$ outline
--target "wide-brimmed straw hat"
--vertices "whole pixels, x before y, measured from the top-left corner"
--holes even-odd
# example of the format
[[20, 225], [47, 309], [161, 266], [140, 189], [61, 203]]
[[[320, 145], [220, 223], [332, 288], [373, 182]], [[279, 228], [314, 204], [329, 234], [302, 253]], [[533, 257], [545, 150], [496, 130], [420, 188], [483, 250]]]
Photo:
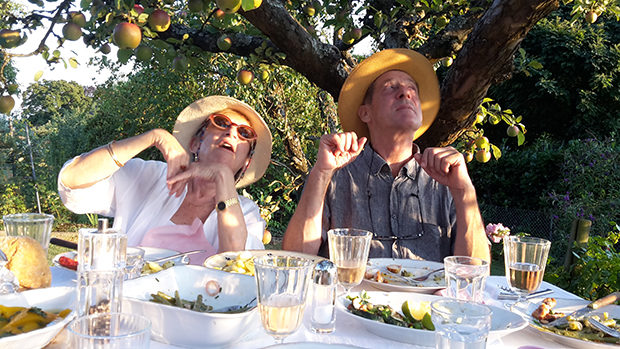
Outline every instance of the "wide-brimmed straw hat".
[[406, 49], [386, 49], [370, 56], [357, 65], [346, 80], [340, 92], [338, 103], [338, 113], [342, 127], [345, 132], [354, 131], [360, 137], [369, 137], [368, 125], [358, 117], [358, 109], [362, 104], [366, 93], [371, 84], [382, 74], [394, 70], [398, 70], [408, 73], [417, 83], [419, 90], [419, 96], [423, 117], [422, 126], [415, 132], [414, 140], [421, 136], [430, 126], [436, 117], [440, 104], [440, 93], [438, 79], [430, 62], [422, 55], [412, 50]]
[[233, 98], [225, 96], [209, 96], [196, 101], [191, 104], [180, 113], [175, 124], [173, 134], [182, 146], [190, 153], [190, 144], [191, 140], [201, 125], [211, 114], [228, 109], [234, 110], [245, 116], [251, 126], [255, 131], [257, 135], [255, 150], [250, 163], [243, 177], [237, 182], [236, 187], [241, 188], [253, 183], [263, 176], [269, 164], [270, 160], [272, 145], [272, 137], [269, 129], [267, 125], [258, 113], [251, 107], [245, 103]]

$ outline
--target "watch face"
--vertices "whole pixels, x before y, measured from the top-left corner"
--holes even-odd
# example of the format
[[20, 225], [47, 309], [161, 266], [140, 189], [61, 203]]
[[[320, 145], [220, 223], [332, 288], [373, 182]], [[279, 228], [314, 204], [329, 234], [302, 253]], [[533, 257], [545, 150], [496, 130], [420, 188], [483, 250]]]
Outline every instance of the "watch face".
[[217, 209], [220, 211], [224, 210], [226, 207], [226, 206], [225, 202], [221, 201], [217, 203]]

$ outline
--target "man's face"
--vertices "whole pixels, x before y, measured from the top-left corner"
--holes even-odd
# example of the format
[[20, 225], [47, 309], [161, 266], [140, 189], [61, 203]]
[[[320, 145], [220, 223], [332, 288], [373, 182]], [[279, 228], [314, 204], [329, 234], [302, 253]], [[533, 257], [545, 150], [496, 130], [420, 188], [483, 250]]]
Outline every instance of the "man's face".
[[393, 70], [380, 75], [373, 83], [372, 101], [368, 104], [362, 105], [358, 113], [362, 121], [366, 122], [370, 130], [382, 132], [410, 131], [414, 132], [422, 126], [422, 114], [418, 86], [412, 77], [403, 71]]

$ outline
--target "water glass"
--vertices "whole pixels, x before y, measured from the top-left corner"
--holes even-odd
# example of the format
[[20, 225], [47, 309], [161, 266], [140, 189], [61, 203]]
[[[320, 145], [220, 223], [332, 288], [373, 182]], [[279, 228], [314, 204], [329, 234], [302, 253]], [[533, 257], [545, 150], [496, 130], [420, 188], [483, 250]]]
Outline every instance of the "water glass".
[[285, 337], [294, 333], [299, 329], [302, 321], [306, 304], [307, 292], [310, 278], [312, 274], [313, 262], [305, 258], [286, 256], [265, 256], [254, 260], [256, 284], [257, 284], [258, 304], [262, 324], [268, 334], [275, 338], [277, 343], [282, 343]]
[[489, 262], [478, 258], [462, 256], [450, 256], [444, 258], [445, 275], [446, 281], [447, 296], [453, 298], [481, 303], [483, 300], [485, 285], [485, 281], [490, 272]]
[[21, 213], [19, 214], [11, 214], [3, 216], [4, 228], [6, 232], [7, 236], [25, 236], [30, 237], [39, 242], [47, 254], [49, 245], [54, 218], [54, 216], [49, 214], [27, 213]]
[[72, 348], [113, 349], [149, 349], [150, 341], [151, 322], [145, 317], [140, 315], [124, 313], [107, 313], [105, 314], [97, 314], [84, 317], [80, 317], [72, 321], [68, 326]]
[[524, 297], [528, 294], [537, 291], [542, 281], [551, 244], [548, 240], [533, 237], [521, 236], [508, 236], [503, 239], [505, 264], [507, 281], [511, 289], [519, 295], [520, 299]]
[[443, 299], [431, 302], [431, 320], [435, 326], [436, 346], [437, 349], [482, 349], [486, 348], [486, 344], [491, 325], [492, 311], [489, 307], [481, 304], [454, 299]]
[[144, 258], [145, 252], [142, 248], [134, 247], [127, 247], [127, 258], [125, 270], [125, 280], [130, 280], [139, 277], [141, 274], [141, 270], [145, 263]]
[[328, 237], [330, 260], [337, 266], [338, 272], [338, 282], [345, 288], [345, 293], [349, 292], [351, 288], [360, 284], [364, 276], [372, 237], [372, 233], [365, 230], [349, 228], [342, 228], [338, 229], [332, 229], [328, 231]]

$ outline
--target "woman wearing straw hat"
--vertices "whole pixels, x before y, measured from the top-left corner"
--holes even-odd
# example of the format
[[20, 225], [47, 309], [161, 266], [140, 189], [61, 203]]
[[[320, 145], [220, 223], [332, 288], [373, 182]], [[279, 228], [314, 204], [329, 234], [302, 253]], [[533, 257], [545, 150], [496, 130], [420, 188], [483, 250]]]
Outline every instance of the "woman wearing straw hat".
[[[205, 254], [191, 256], [191, 264], [199, 264], [209, 255], [225, 251], [263, 248], [262, 239], [266, 222], [261, 218], [258, 206], [250, 200], [237, 194], [237, 190], [257, 181], [265, 172], [270, 160], [272, 140], [268, 126], [253, 108], [233, 98], [222, 96], [211, 96], [196, 101], [182, 111], [177, 120], [172, 135], [163, 129], [157, 129], [120, 141], [114, 141], [68, 161], [60, 172], [58, 182], [60, 196], [67, 207], [75, 213], [96, 213], [114, 217], [114, 227], [127, 233], [129, 246], [163, 247], [183, 251], [205, 249]], [[151, 146], [158, 147], [167, 162], [147, 161], [133, 157]]]
[[463, 156], [452, 147], [425, 149], [422, 155], [414, 141], [430, 127], [439, 109], [440, 97], [439, 84], [431, 64], [424, 56], [407, 49], [389, 49], [374, 54], [360, 63], [351, 73], [342, 87], [338, 104], [338, 113], [344, 133], [327, 135], [321, 138], [316, 164], [309, 174], [301, 199], [285, 233], [282, 245], [284, 249], [328, 255], [327, 230], [334, 228], [356, 228], [371, 231], [373, 235], [370, 252], [371, 258], [407, 258], [440, 261], [447, 255], [466, 255], [489, 259], [489, 251], [473, 185], [469, 177]]

